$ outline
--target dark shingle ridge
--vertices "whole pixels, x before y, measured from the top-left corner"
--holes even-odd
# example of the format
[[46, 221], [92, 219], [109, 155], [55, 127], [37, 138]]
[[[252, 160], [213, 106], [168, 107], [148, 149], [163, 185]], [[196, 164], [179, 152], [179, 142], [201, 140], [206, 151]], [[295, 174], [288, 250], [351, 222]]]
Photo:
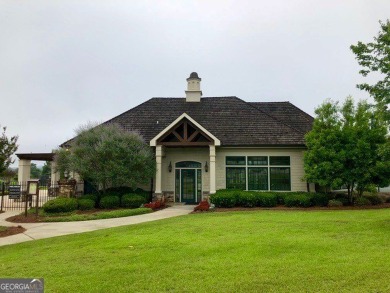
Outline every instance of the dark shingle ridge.
[[[185, 97], [154, 97], [123, 113], [110, 119], [103, 123], [117, 123], [124, 129], [128, 131], [136, 131], [141, 134], [147, 143], [182, 114], [186, 113], [194, 119], [214, 135], [221, 141], [221, 145], [230, 146], [304, 146], [305, 144], [303, 131], [298, 127], [290, 124], [287, 116], [292, 112], [301, 116], [301, 112], [297, 111], [295, 106], [289, 107], [289, 111], [281, 109], [270, 109], [277, 104], [263, 103], [250, 103], [242, 100], [235, 96], [224, 96], [220, 97], [203, 97], [200, 102], [186, 102]], [[304, 128], [311, 127], [305, 119], [299, 119], [301, 124], [305, 120]], [[280, 117], [272, 114], [277, 113]], [[266, 106], [264, 110], [262, 106]]]
[[[294, 131], [301, 133], [302, 133], [302, 130], [298, 128], [294, 127], [290, 124], [286, 123], [287, 122], [280, 119], [279, 119], [271, 114], [266, 112], [267, 111], [262, 110], [260, 106], [255, 106], [257, 105], [261, 105], [269, 103], [267, 102], [246, 102], [249, 104], [253, 107], [260, 111], [264, 113], [273, 119], [274, 119], [279, 122], [282, 123], [293, 130]], [[290, 103], [288, 102], [276, 102], [279, 103]]]
[[309, 114], [293, 104], [289, 101], [274, 101], [272, 102], [258, 102], [256, 103], [263, 104], [279, 104], [277, 103], [284, 104], [288, 104], [292, 107], [299, 111], [306, 117], [309, 122], [312, 122], [314, 119], [314, 117], [313, 117]]
[[287, 101], [288, 102], [249, 102], [257, 108], [261, 108], [265, 111], [270, 113], [270, 115], [287, 124], [291, 127], [305, 134], [306, 133], [311, 130], [312, 125], [314, 118], [310, 115], [305, 112], [291, 103]]

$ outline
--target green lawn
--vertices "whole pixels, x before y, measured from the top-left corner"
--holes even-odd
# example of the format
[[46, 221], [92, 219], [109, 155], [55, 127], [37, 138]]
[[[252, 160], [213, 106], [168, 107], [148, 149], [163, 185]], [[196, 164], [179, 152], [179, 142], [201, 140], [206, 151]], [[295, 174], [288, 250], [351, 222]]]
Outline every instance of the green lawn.
[[154, 222], [24, 243], [0, 248], [1, 277], [41, 277], [45, 279], [46, 292], [360, 292], [390, 292], [390, 209], [379, 210], [343, 211], [260, 211], [196, 214]]

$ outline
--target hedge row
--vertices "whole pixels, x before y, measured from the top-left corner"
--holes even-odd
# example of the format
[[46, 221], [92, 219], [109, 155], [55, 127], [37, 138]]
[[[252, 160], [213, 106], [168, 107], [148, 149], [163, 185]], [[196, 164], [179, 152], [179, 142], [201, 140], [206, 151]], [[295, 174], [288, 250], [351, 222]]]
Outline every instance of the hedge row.
[[[263, 192], [234, 190], [218, 190], [216, 193], [210, 196], [210, 201], [217, 207], [225, 208], [240, 207], [274, 207], [278, 205], [284, 205], [288, 207], [305, 207], [318, 206], [322, 207], [327, 206], [341, 206], [349, 204], [347, 196], [344, 194], [330, 194], [318, 193], [296, 192]], [[367, 205], [375, 205], [383, 203], [383, 199], [375, 194], [367, 197], [359, 197], [355, 199], [354, 204], [358, 206]]]
[[112, 208], [121, 207], [138, 208], [143, 204], [147, 202], [145, 196], [135, 193], [130, 193], [119, 196], [115, 194], [105, 194], [99, 198], [97, 195], [93, 194], [82, 195], [79, 199], [88, 199], [94, 201], [95, 208]]
[[136, 194], [140, 196], [142, 196], [146, 199], [148, 199], [150, 195], [150, 191], [146, 191], [140, 188], [133, 189], [130, 187], [123, 186], [121, 187], [114, 187], [106, 189], [105, 193], [99, 194], [100, 199], [101, 198], [109, 196], [119, 196], [120, 198], [125, 195], [130, 194]]
[[59, 197], [50, 201], [46, 202], [43, 206], [44, 211], [48, 213], [65, 213], [74, 211], [78, 209], [81, 210], [90, 210], [98, 207], [104, 209], [110, 209], [122, 207], [129, 208], [138, 208], [142, 206], [146, 201], [144, 196], [137, 194], [126, 194], [121, 197], [113, 195], [105, 196], [99, 199], [99, 197], [95, 195], [91, 194], [84, 195], [78, 198], [79, 199], [73, 198]]

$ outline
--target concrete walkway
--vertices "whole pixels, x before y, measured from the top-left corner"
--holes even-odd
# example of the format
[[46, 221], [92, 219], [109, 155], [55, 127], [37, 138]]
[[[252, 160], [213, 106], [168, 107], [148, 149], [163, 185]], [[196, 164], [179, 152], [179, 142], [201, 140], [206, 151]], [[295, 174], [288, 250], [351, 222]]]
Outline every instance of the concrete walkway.
[[0, 226], [15, 226], [20, 225], [27, 230], [23, 233], [1, 238], [0, 239], [0, 246], [28, 241], [65, 235], [87, 232], [102, 229], [121, 226], [130, 225], [164, 219], [188, 214], [193, 211], [194, 206], [188, 205], [177, 205], [162, 210], [147, 214], [127, 217], [107, 219], [86, 221], [46, 223], [13, 223], [5, 221], [6, 218], [19, 214], [21, 211], [9, 211], [0, 214]]

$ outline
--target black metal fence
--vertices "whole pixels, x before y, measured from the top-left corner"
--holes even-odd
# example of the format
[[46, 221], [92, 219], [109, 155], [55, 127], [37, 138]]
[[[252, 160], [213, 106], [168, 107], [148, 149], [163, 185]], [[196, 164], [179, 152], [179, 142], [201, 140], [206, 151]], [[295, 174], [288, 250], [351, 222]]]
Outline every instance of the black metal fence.
[[42, 207], [46, 202], [59, 196], [63, 196], [70, 197], [82, 195], [84, 192], [84, 182], [79, 182], [71, 184], [59, 184], [56, 182], [46, 182], [36, 181], [35, 186], [31, 186], [31, 182], [35, 181], [31, 181], [29, 182], [4, 182], [0, 183], [0, 211], [11, 210], [22, 210], [26, 208], [38, 207]]

